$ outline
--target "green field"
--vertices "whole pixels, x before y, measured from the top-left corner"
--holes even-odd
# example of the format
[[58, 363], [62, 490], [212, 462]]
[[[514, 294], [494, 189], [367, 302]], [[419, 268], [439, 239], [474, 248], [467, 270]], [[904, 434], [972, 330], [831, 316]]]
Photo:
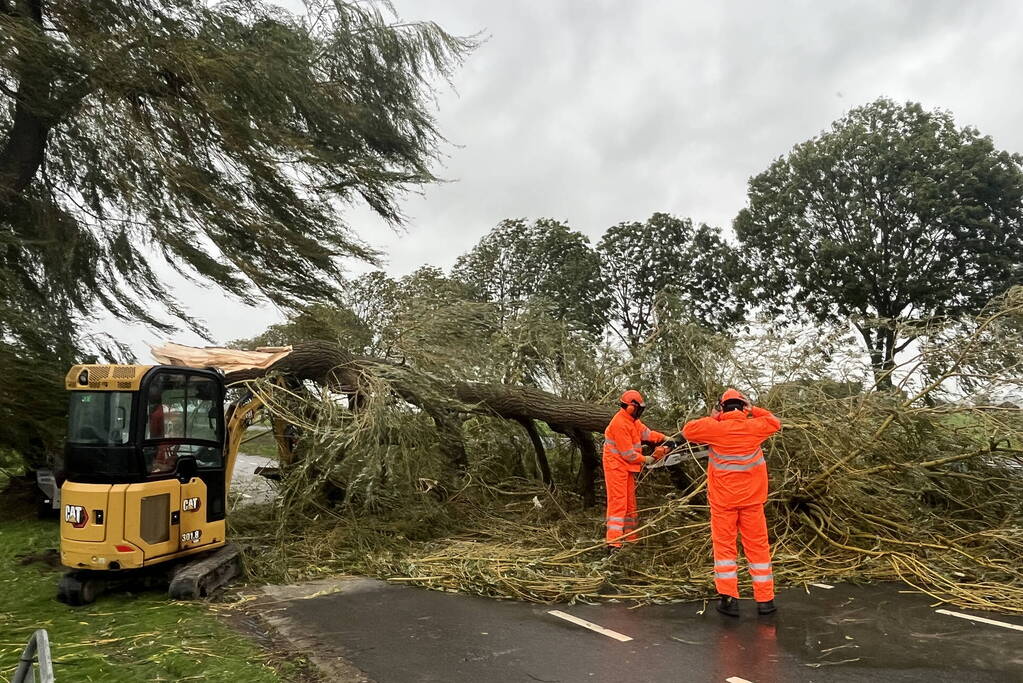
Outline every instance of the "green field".
[[248, 455], [265, 457], [273, 459], [276, 459], [278, 455], [277, 445], [272, 432], [268, 430], [261, 432], [251, 428], [246, 433], [242, 444], [239, 449], [240, 452]]
[[216, 612], [230, 609], [227, 605], [173, 602], [157, 591], [140, 594], [118, 593], [102, 596], [92, 605], [73, 609], [56, 601], [56, 587], [61, 572], [41, 561], [25, 562], [23, 556], [58, 547], [58, 525], [52, 521], [0, 521], [0, 654], [0, 681], [10, 680], [25, 642], [36, 628], [48, 629], [57, 681], [243, 681], [248, 682], [300, 679], [297, 668], [271, 666], [271, 655], [231, 627]]

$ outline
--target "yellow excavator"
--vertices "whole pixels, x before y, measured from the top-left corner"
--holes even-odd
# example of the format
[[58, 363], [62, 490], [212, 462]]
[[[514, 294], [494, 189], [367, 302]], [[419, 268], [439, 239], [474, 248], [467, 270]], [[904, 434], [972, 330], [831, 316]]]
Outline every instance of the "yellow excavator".
[[[226, 540], [227, 497], [238, 452], [246, 428], [256, 420], [264, 406], [261, 398], [248, 392], [228, 406], [223, 373], [216, 370], [164, 365], [75, 365], [65, 377], [70, 400], [63, 483], [60, 488], [61, 522], [60, 562], [70, 570], [61, 580], [57, 598], [71, 605], [89, 604], [113, 583], [142, 579], [147, 584], [168, 582], [171, 598], [188, 599], [207, 596], [240, 572], [239, 550]], [[282, 457], [289, 449], [283, 432], [274, 430]]]

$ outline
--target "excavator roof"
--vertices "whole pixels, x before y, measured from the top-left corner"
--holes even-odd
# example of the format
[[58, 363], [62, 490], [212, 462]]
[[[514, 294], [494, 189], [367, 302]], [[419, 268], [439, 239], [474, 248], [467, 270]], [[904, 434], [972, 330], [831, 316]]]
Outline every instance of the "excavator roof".
[[138, 391], [142, 378], [153, 365], [85, 364], [80, 364], [72, 367], [66, 376], [65, 385], [67, 390], [110, 391]]

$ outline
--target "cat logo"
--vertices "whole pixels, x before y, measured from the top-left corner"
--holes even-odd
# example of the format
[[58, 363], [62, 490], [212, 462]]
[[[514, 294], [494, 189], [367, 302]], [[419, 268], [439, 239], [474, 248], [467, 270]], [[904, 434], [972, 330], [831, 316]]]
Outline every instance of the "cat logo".
[[70, 504], [65, 506], [65, 522], [69, 522], [75, 529], [80, 529], [85, 527], [89, 520], [89, 516], [87, 511], [84, 506]]
[[201, 499], [198, 497], [192, 497], [183, 499], [182, 504], [182, 511], [187, 512], [200, 510], [201, 506]]
[[201, 530], [194, 530], [181, 534], [181, 540], [182, 544], [197, 543], [201, 540]]

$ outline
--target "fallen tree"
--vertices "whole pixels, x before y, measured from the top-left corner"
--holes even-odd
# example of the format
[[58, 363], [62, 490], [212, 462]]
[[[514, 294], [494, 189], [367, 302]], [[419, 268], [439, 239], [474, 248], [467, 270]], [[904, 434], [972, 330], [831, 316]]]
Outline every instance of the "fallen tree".
[[[226, 382], [232, 386], [239, 386], [267, 376], [278, 376], [292, 382], [312, 382], [348, 396], [352, 408], [358, 408], [372, 390], [372, 378], [385, 375], [389, 380], [388, 387], [406, 401], [427, 413], [442, 436], [443, 449], [456, 469], [464, 470], [468, 463], [458, 415], [466, 413], [478, 413], [512, 421], [522, 426], [529, 438], [544, 485], [552, 487], [554, 483], [545, 447], [536, 427], [537, 422], [545, 423], [551, 430], [569, 438], [580, 454], [580, 468], [576, 485], [587, 506], [595, 502], [595, 481], [599, 463], [592, 433], [602, 433], [617, 409], [612, 406], [569, 400], [534, 387], [493, 383], [465, 382], [446, 383], [409, 367], [392, 361], [355, 355], [335, 344], [324, 342], [306, 342], [293, 345], [290, 351], [264, 367], [251, 367], [226, 373]], [[155, 351], [166, 362], [187, 363], [173, 348], [166, 346]], [[210, 351], [211, 363], [215, 363], [215, 353]]]
[[[612, 406], [570, 400], [533, 387], [491, 383], [469, 382], [443, 383], [403, 366], [378, 359], [358, 357], [329, 344], [321, 343], [296, 344], [292, 353], [265, 370], [231, 373], [226, 380], [231, 383], [276, 373], [336, 386], [356, 397], [364, 394], [366, 376], [390, 370], [391, 385], [404, 399], [428, 413], [443, 436], [450, 459], [461, 470], [467, 465], [463, 440], [458, 427], [457, 415], [464, 412], [478, 413], [512, 421], [521, 425], [529, 437], [543, 483], [549, 487], [554, 484], [545, 447], [536, 427], [537, 422], [545, 423], [551, 430], [569, 437], [580, 455], [580, 464], [576, 485], [585, 505], [590, 506], [596, 502], [595, 484], [600, 464], [592, 433], [602, 434], [617, 408]], [[431, 401], [423, 386], [432, 388], [434, 396], [440, 395], [441, 401]], [[678, 477], [680, 487], [689, 485], [689, 477]]]
[[[401, 363], [357, 356], [316, 346], [296, 345], [297, 355], [271, 371], [303, 378], [308, 386], [283, 387], [262, 372], [229, 375], [231, 381], [268, 394], [276, 413], [299, 427], [305, 447], [303, 460], [285, 478], [273, 513], [234, 521], [249, 538], [274, 539], [250, 560], [253, 573], [274, 580], [303, 578], [325, 571], [361, 572], [433, 588], [537, 601], [610, 598], [652, 601], [700, 598], [712, 592], [708, 514], [700, 499], [706, 481], [697, 462], [684, 465], [694, 482], [681, 494], [660, 471], [643, 472], [639, 484], [642, 541], [611, 561], [603, 560], [602, 519], [563, 488], [553, 491], [507, 469], [507, 452], [525, 448], [545, 450], [551, 456], [545, 480], [566, 481], [565, 446], [588, 442], [611, 410], [598, 404], [568, 401], [534, 389], [441, 379]], [[1004, 399], [1023, 390], [1023, 290], [1015, 290], [977, 319], [921, 331], [918, 353], [901, 365], [896, 392], [865, 391], [858, 382], [819, 371], [821, 336], [810, 334], [802, 343], [777, 335], [748, 340], [756, 354], [741, 348], [721, 359], [707, 385], [738, 379], [783, 419], [784, 429], [765, 446], [772, 485], [768, 513], [778, 583], [901, 580], [939, 600], [963, 607], [1023, 613], [1023, 413]], [[433, 414], [450, 415], [469, 464], [461, 481], [443, 479], [445, 430], [437, 428]], [[343, 501], [317, 494], [328, 483], [342, 489]], [[338, 392], [362, 398], [341, 404]], [[768, 382], [755, 384], [769, 363]], [[505, 442], [513, 431], [520, 436], [508, 449]]]
[[[469, 382], [459, 382], [445, 388], [452, 398], [469, 408], [512, 420], [525, 419], [536, 420], [570, 429], [602, 433], [617, 409], [611, 406], [568, 400], [537, 388], [515, 385]], [[228, 373], [225, 379], [229, 385], [273, 374], [330, 385], [344, 392], [355, 394], [365, 390], [365, 377], [386, 366], [400, 368], [400, 364], [381, 359], [356, 356], [336, 345], [324, 342], [307, 342], [293, 345], [291, 352], [268, 367], [242, 370]], [[418, 374], [419, 381], [436, 381], [425, 380], [423, 374]]]

